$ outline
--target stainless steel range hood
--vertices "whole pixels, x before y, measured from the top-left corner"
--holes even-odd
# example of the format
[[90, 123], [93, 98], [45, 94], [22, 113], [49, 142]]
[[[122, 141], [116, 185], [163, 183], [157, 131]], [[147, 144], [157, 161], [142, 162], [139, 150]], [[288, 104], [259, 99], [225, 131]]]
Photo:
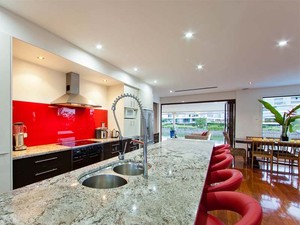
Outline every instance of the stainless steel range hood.
[[79, 74], [72, 72], [70, 72], [66, 74], [66, 94], [65, 94], [52, 102], [51, 104], [56, 105], [62, 106], [77, 107], [89, 108], [96, 107], [102, 107], [100, 106], [95, 104], [90, 100], [83, 96], [79, 94]]

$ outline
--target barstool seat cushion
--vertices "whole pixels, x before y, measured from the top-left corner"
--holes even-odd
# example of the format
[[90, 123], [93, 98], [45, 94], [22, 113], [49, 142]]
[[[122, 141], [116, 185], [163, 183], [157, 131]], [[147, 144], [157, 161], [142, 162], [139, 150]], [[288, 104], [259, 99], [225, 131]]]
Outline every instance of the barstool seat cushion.
[[233, 191], [237, 190], [240, 186], [243, 180], [243, 174], [239, 171], [235, 169], [225, 169], [221, 170], [213, 171], [207, 174], [206, 183], [205, 181], [204, 191], [206, 192], [221, 191]]
[[213, 151], [224, 148], [230, 149], [230, 145], [226, 144], [222, 144], [222, 145], [215, 146], [213, 147]]
[[224, 148], [220, 149], [219, 149], [212, 152], [212, 155], [216, 155], [223, 154], [223, 153], [230, 154], [230, 152], [231, 154], [230, 149]]
[[221, 154], [217, 155], [212, 155], [210, 162], [209, 169], [208, 173], [209, 172], [214, 171], [222, 169], [226, 169], [227, 168], [231, 165], [233, 158], [234, 157], [230, 154]]
[[241, 219], [234, 225], [260, 225], [262, 220], [262, 209], [259, 203], [253, 198], [245, 194], [237, 192], [229, 191], [222, 191], [218, 192], [212, 192], [203, 194], [199, 208], [197, 213], [197, 217], [195, 221], [195, 225], [208, 225], [205, 223], [206, 219], [205, 213], [214, 210], [229, 210], [237, 213], [241, 215]]

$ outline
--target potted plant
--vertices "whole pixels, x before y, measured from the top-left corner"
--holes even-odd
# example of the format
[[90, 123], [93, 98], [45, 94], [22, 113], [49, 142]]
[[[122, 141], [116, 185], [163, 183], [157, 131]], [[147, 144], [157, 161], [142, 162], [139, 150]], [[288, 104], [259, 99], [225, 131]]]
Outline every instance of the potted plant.
[[293, 122], [300, 118], [300, 115], [296, 115], [296, 111], [300, 108], [300, 105], [298, 105], [289, 111], [288, 112], [284, 112], [283, 115], [280, 114], [276, 108], [269, 103], [265, 101], [261, 100], [258, 100], [259, 102], [263, 104], [263, 106], [271, 112], [275, 117], [275, 121], [279, 124], [281, 125], [282, 132], [281, 133], [281, 137], [280, 137], [282, 141], [288, 141], [289, 139], [288, 135], [287, 137], [287, 132], [293, 132]]
[[175, 138], [175, 131], [174, 127], [170, 127], [170, 138]]

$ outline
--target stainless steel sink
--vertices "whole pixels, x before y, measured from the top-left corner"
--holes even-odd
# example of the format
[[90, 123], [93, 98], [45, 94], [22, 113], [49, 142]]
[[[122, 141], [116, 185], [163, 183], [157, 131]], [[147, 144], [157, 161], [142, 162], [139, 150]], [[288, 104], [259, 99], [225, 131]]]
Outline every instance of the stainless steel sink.
[[124, 185], [127, 184], [127, 181], [123, 178], [119, 176], [108, 174], [100, 174], [102, 175], [97, 175], [90, 177], [83, 181], [82, 185], [92, 188], [101, 189], [106, 189], [119, 187]]
[[[144, 168], [143, 170], [143, 165], [141, 163], [133, 162], [128, 162], [115, 166], [113, 169], [113, 171], [119, 174], [132, 176], [139, 175], [143, 174]], [[149, 169], [149, 164], [148, 167]]]

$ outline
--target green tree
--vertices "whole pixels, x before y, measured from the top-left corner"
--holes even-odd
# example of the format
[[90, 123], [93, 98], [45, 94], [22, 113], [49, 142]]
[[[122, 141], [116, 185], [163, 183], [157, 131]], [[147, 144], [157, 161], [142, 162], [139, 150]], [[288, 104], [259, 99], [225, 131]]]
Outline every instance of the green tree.
[[196, 126], [200, 128], [206, 128], [207, 124], [207, 119], [205, 118], [196, 118], [195, 121]]

